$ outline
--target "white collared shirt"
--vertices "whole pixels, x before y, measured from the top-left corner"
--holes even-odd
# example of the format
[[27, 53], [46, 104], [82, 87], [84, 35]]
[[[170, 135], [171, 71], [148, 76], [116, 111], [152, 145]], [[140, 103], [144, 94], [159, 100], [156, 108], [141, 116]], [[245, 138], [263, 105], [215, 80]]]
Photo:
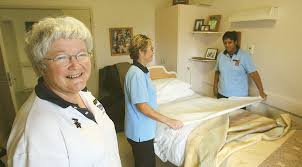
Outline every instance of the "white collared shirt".
[[[117, 138], [113, 123], [108, 116], [100, 103], [94, 104], [93, 102], [95, 99], [90, 92], [80, 92], [81, 97], [90, 112], [94, 115], [96, 122], [88, 118], [72, 107], [63, 108], [46, 100], [40, 99], [34, 91], [29, 98], [17, 114], [8, 142], [8, 166], [19, 167], [120, 167], [121, 163], [118, 150]], [[80, 124], [80, 127], [77, 127], [73, 119], [77, 120], [76, 122]]]

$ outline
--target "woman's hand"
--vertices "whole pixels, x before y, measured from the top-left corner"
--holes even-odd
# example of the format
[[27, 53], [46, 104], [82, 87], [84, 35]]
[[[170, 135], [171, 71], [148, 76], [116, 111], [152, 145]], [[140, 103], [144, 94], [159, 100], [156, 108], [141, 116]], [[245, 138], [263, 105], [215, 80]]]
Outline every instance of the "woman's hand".
[[175, 130], [178, 129], [182, 128], [183, 126], [183, 122], [178, 120], [172, 119], [170, 119], [167, 123], [168, 126]]

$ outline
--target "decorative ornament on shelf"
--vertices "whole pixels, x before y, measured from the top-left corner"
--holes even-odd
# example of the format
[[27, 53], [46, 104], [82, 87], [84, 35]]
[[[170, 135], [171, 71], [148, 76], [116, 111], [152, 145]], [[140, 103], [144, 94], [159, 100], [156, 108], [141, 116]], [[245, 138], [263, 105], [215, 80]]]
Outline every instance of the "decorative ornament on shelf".
[[209, 30], [213, 32], [217, 32], [218, 31], [221, 18], [221, 15], [213, 15], [209, 16], [208, 26], [209, 24]]
[[203, 19], [196, 19], [195, 22], [193, 31], [202, 31], [202, 27], [204, 24], [205, 20]]
[[205, 58], [208, 59], [212, 60], [216, 60], [217, 56], [218, 49], [214, 48], [208, 48], [206, 52]]
[[279, 19], [279, 16], [278, 11], [279, 7], [275, 7], [269, 6], [267, 7], [262, 7], [250, 9], [246, 9], [239, 12], [237, 12], [233, 14], [229, 17], [229, 22], [238, 22], [257, 21], [275, 21]]
[[214, 0], [190, 0], [189, 4], [198, 5], [202, 5], [211, 6]]

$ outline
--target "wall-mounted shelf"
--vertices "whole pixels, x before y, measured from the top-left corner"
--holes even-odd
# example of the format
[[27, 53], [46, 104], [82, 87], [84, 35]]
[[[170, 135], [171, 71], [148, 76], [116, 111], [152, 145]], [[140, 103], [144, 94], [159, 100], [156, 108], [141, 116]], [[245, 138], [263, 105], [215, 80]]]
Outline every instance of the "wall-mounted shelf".
[[218, 32], [204, 31], [194, 31], [191, 33], [196, 34], [203, 34], [207, 35], [208, 33], [208, 35], [213, 34], [219, 35], [223, 33], [224, 32]]
[[205, 62], [216, 62], [215, 58], [213, 61], [213, 59], [209, 59], [202, 57], [191, 57], [190, 60], [192, 61]]
[[273, 21], [279, 19], [278, 12], [278, 7], [263, 7], [261, 8], [249, 9], [236, 13], [229, 17], [229, 22], [239, 22], [256, 21], [266, 21], [264, 20]]
[[211, 6], [213, 2], [213, 0], [189, 0], [189, 4], [196, 5], [200, 5]]

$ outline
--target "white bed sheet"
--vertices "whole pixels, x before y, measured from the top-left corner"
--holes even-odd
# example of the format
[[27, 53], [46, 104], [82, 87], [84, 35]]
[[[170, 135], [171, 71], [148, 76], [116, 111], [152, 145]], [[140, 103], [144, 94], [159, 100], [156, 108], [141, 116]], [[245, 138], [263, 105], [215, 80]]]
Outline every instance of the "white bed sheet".
[[157, 102], [158, 104], [162, 104], [177, 100], [178, 99], [192, 96], [195, 92], [191, 89], [191, 85], [178, 79], [174, 78], [165, 78], [167, 79], [162, 79], [154, 80], [153, 83], [156, 89], [157, 98]]
[[160, 123], [157, 124], [156, 134], [154, 147], [156, 155], [164, 162], [169, 161], [175, 165], [179, 166], [183, 163], [185, 147], [187, 139], [191, 131], [201, 123], [206, 122], [206, 120], [220, 116], [224, 114], [230, 113], [248, 105], [256, 103], [262, 100], [260, 97], [248, 97], [238, 98], [220, 99], [216, 99], [208, 97], [199, 96], [195, 94], [195, 95], [187, 97], [171, 102], [159, 105], [158, 111], [162, 114], [167, 116], [173, 118], [180, 120], [184, 122], [184, 127], [178, 130], [174, 130], [168, 127], [167, 125]]

